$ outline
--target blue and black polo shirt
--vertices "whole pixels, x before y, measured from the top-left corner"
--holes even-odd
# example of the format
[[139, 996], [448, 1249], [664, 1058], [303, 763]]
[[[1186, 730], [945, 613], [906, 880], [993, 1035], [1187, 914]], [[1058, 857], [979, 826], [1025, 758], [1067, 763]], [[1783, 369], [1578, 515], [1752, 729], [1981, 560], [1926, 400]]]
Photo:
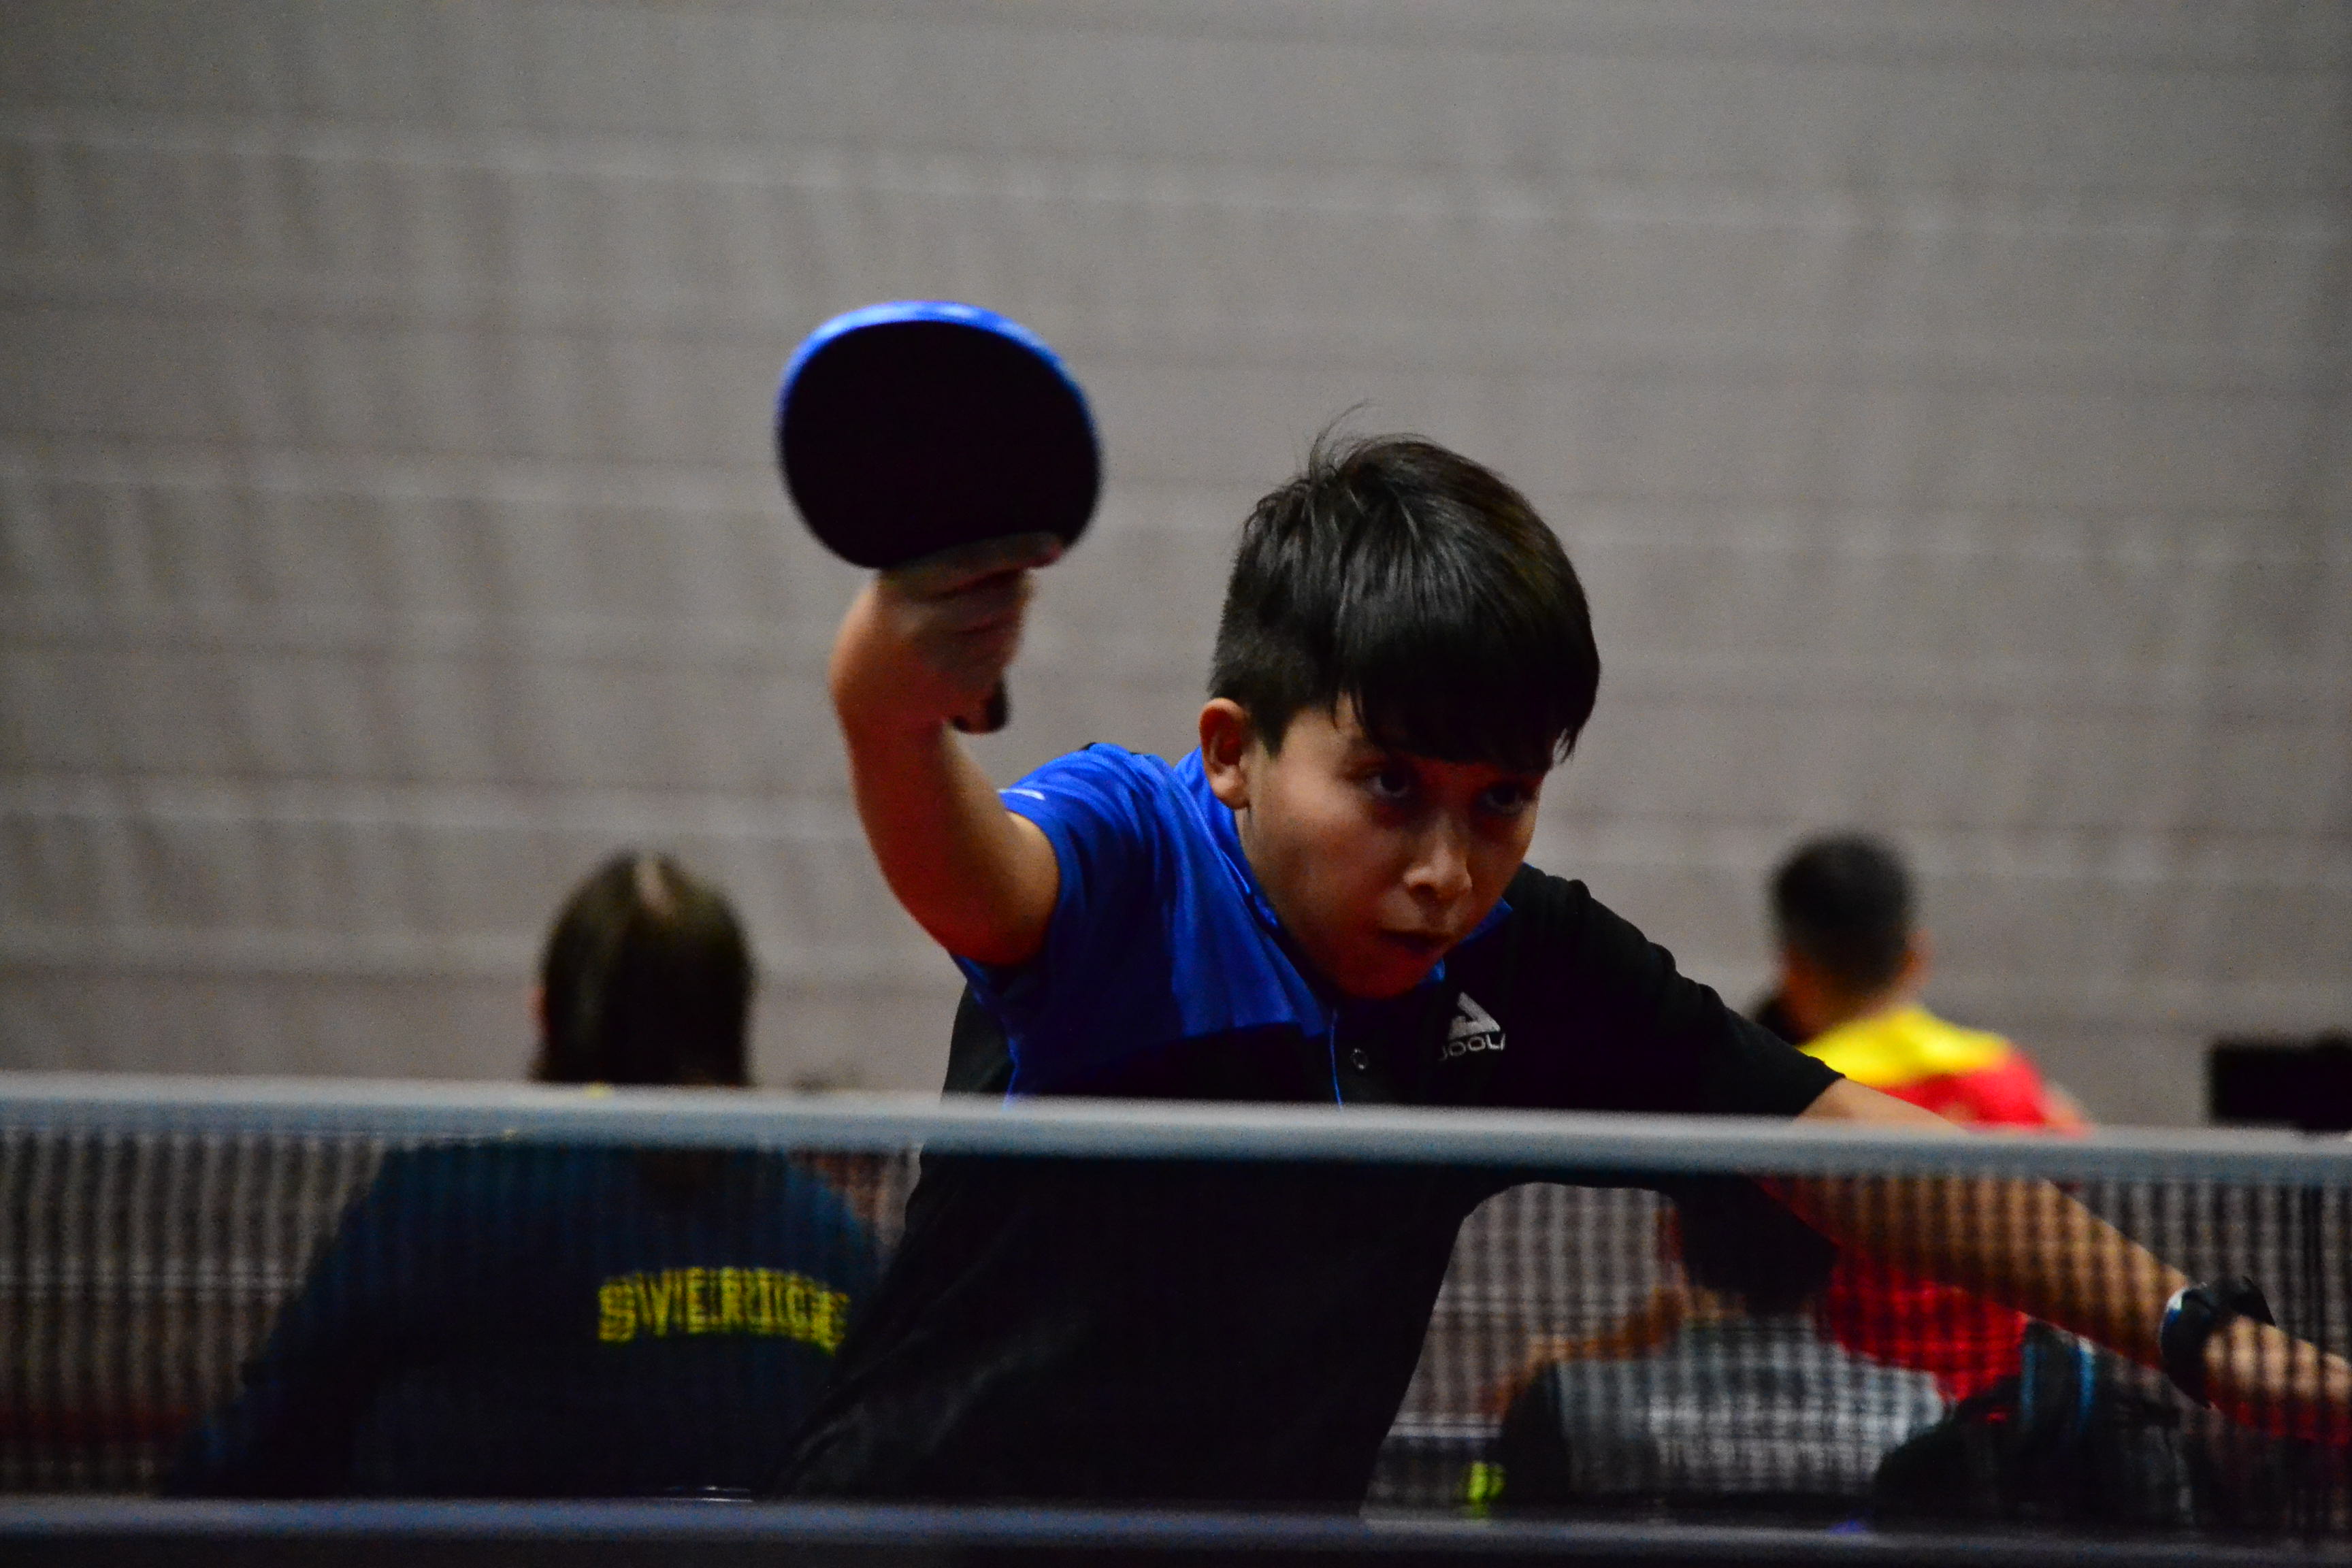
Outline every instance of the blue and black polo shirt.
[[[799, 1495], [1357, 1502], [1413, 1368], [1461, 1221], [1487, 1195], [1538, 1173], [1443, 1168], [964, 1159], [927, 1161], [898, 1257], [852, 1331], [782, 1484]], [[1412, 993], [1375, 1003], [1334, 996], [1294, 956], [1195, 754], [1179, 764], [1099, 745], [1054, 762], [1002, 794], [1051, 841], [1061, 870], [1058, 903], [1039, 956], [1012, 971], [964, 963], [971, 984], [950, 1044], [950, 1091], [1788, 1115], [1808, 1106], [1837, 1076], [1743, 1019], [1578, 884], [1523, 868], [1491, 916]]]

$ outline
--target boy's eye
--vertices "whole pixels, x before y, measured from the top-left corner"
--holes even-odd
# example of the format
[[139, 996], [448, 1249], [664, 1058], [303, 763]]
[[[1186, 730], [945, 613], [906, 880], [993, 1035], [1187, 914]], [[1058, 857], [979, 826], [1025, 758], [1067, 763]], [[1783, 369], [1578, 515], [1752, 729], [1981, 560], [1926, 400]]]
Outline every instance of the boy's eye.
[[1412, 794], [1416, 782], [1411, 770], [1400, 764], [1391, 764], [1376, 770], [1366, 776], [1366, 787], [1376, 798], [1385, 801], [1401, 801]]
[[1495, 815], [1508, 816], [1521, 814], [1531, 805], [1535, 797], [1535, 792], [1526, 784], [1514, 782], [1494, 784], [1482, 793], [1482, 804], [1485, 809]]

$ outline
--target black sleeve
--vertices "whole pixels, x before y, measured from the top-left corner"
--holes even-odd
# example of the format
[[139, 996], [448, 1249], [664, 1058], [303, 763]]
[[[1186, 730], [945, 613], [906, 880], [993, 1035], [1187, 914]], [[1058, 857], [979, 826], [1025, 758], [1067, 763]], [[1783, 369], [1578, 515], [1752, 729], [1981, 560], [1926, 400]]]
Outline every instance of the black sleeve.
[[1737, 1014], [1711, 988], [1678, 973], [1671, 954], [1593, 899], [1584, 886], [1526, 868], [1515, 878], [1506, 896], [1511, 910], [1490, 956], [1463, 969], [1464, 990], [1477, 993], [1482, 980], [1507, 997], [1508, 1053], [1497, 1098], [1508, 1103], [1558, 1109], [1792, 1116], [1811, 1104], [1840, 1075]]
[[1003, 1028], [979, 1001], [969, 983], [961, 996], [951, 1029], [949, 1063], [943, 1088], [945, 1093], [983, 1094], [1002, 1099], [1009, 1090], [1013, 1069]]

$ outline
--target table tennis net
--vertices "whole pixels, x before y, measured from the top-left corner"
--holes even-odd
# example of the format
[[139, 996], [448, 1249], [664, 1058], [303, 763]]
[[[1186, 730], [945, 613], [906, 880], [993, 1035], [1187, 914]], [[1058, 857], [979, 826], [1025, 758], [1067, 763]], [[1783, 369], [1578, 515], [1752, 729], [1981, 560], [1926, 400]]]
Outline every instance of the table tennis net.
[[[1591, 1118], [1516, 1118], [1499, 1142], [1474, 1115], [1383, 1113], [1374, 1126], [1326, 1111], [1126, 1111], [1065, 1125], [990, 1111], [802, 1100], [621, 1096], [619, 1105], [525, 1092], [135, 1100], [54, 1091], [0, 1095], [0, 1483], [13, 1494], [205, 1489], [198, 1456], [303, 1322], [347, 1317], [345, 1352], [366, 1362], [457, 1292], [440, 1241], [464, 1231], [486, 1270], [513, 1247], [586, 1249], [584, 1266], [549, 1251], [542, 1275], [594, 1285], [579, 1300], [516, 1300], [511, 1310], [608, 1345], [658, 1336], [729, 1347], [698, 1372], [593, 1392], [534, 1405], [533, 1368], [345, 1373], [406, 1383], [351, 1393], [394, 1458], [404, 1433], [431, 1454], [290, 1487], [400, 1494], [631, 1495], [635, 1489], [754, 1490], [787, 1440], [790, 1415], [898, 1243], [922, 1156], [1032, 1161], [1079, 1184], [1142, 1159], [1248, 1170], [1252, 1151], [1338, 1173], [1446, 1172], [1491, 1194], [1468, 1212], [1366, 1499], [1374, 1509], [1790, 1520], [1885, 1518], [2326, 1535], [2352, 1531], [2342, 1446], [2252, 1430], [2190, 1403], [2158, 1375], [2056, 1330], [1822, 1241], [1764, 1194], [1790, 1174], [1824, 1175], [1865, 1194], [1921, 1172], [1918, 1155], [1885, 1145], [1773, 1142], [1770, 1129], [1664, 1127]], [[1949, 1180], [2044, 1176], [2193, 1279], [2252, 1276], [2287, 1331], [2339, 1354], [2352, 1347], [2352, 1156], [2264, 1136], [2218, 1150], [2211, 1138], [1986, 1146]], [[282, 1445], [304, 1463], [354, 1439], [314, 1423]], [[420, 1407], [457, 1389], [471, 1414], [437, 1426]], [[698, 1215], [698, 1242], [665, 1244], [666, 1215]], [[667, 1443], [669, 1473], [631, 1470]], [[383, 1224], [404, 1203], [411, 1229]]]

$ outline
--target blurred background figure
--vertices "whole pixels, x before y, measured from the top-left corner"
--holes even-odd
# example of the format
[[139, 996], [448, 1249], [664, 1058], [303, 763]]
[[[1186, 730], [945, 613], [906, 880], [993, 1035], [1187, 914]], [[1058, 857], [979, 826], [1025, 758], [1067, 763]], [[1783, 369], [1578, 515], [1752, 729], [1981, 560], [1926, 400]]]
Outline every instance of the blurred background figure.
[[[2029, 1126], [2079, 1131], [2085, 1122], [2069, 1100], [2045, 1083], [2025, 1054], [2002, 1037], [1950, 1024], [1929, 1012], [1918, 995], [1928, 971], [1928, 944], [1916, 926], [1910, 875], [1895, 850], [1874, 837], [1844, 831], [1803, 842], [1777, 868], [1769, 894], [1780, 964], [1780, 986], [1754, 1010], [1758, 1020], [1850, 1078], [1964, 1124]], [[1948, 1288], [1915, 1279], [1866, 1258], [1843, 1258], [1813, 1306], [1817, 1320], [1839, 1342], [1884, 1361], [1935, 1373], [1953, 1399], [1963, 1399], [2018, 1374], [2026, 1321], [2016, 1313]]]
[[1804, 842], [1777, 869], [1769, 892], [1780, 970], [1778, 988], [1753, 1010], [1756, 1020], [1854, 1080], [1924, 1107], [1955, 1121], [2081, 1130], [2084, 1120], [2068, 1097], [2046, 1082], [2026, 1055], [2002, 1037], [1951, 1024], [1929, 1012], [1918, 998], [1930, 966], [1928, 942], [1914, 924], [1914, 896], [1906, 868], [1893, 847], [1865, 834], [1840, 833]]
[[1504, 1500], [1515, 1507], [1736, 1499], [1751, 1505], [1847, 1514], [1867, 1495], [1878, 1464], [1900, 1444], [1933, 1426], [1948, 1409], [1935, 1376], [1855, 1354], [1819, 1331], [1811, 1308], [1831, 1276], [1838, 1250], [1748, 1184], [1706, 1184], [1706, 1198], [1668, 1209], [1658, 1237], [1668, 1280], [1643, 1310], [1592, 1339], [1543, 1345], [1521, 1380], [1502, 1391], [1506, 1410], [1496, 1450]]
[[[638, 1496], [748, 1489], [773, 1470], [877, 1267], [872, 1234], [828, 1182], [775, 1153], [500, 1144], [431, 1146], [392, 1152], [280, 1317], [235, 1402], [201, 1426], [184, 1447], [166, 1489], [198, 1495]], [[553, 925], [541, 964], [539, 1079], [551, 1084], [745, 1087], [746, 1021], [753, 978], [748, 943], [725, 897], [666, 858], [627, 852], [611, 858], [574, 891]]]
[[[1810, 1303], [1811, 1321], [1838, 1343], [1875, 1362], [1930, 1373], [1956, 1405], [1948, 1418], [1891, 1453], [1873, 1482], [1874, 1507], [1889, 1515], [2085, 1521], [2138, 1526], [2185, 1523], [2200, 1507], [2176, 1419], [2128, 1366], [2068, 1335], [1966, 1292], [1915, 1279], [1865, 1256], [1840, 1255]], [[2083, 1131], [2088, 1124], [2077, 1107], [2007, 1037], [1941, 1019], [1920, 1000], [1929, 970], [1929, 942], [1917, 925], [1911, 878], [1898, 852], [1877, 837], [1846, 831], [1805, 841], [1780, 864], [1770, 884], [1770, 907], [1780, 967], [1779, 987], [1756, 1008], [1757, 1019], [1848, 1077], [1964, 1124]], [[1792, 1215], [1756, 1221], [1759, 1235], [1798, 1225]]]
[[541, 1035], [531, 1077], [546, 1083], [744, 1087], [749, 1083], [747, 1021], [755, 981], [750, 946], [727, 897], [668, 858], [630, 852], [613, 856], [570, 895], [548, 937], [532, 999]]
[[[1517, 1502], [1721, 1491], [1824, 1500], [1862, 1496], [1880, 1458], [1949, 1407], [1970, 1400], [1970, 1429], [1990, 1411], [2013, 1417], [2029, 1352], [2093, 1387], [2087, 1361], [2077, 1370], [2074, 1342], [1998, 1305], [1837, 1249], [1751, 1184], [1706, 1182], [1680, 1192], [1662, 1224], [1661, 1250], [1681, 1266], [1643, 1307], [1597, 1337], [1535, 1346], [1505, 1427], [1506, 1496]], [[1871, 836], [1844, 831], [1803, 842], [1778, 867], [1769, 888], [1780, 981], [1754, 1010], [1758, 1021], [1853, 1079], [1963, 1123], [2082, 1130], [2082, 1115], [2007, 1038], [1937, 1018], [1919, 999], [1929, 964], [1908, 871], [1894, 847]], [[1696, 1435], [1775, 1431], [1829, 1436], [1829, 1447], [1759, 1470], [1753, 1456], [1772, 1447], [1745, 1438], [1717, 1449], [1689, 1447]], [[1914, 1466], [1929, 1491], [1951, 1468], [1933, 1444]], [[1693, 1454], [1737, 1455], [1745, 1470], [1715, 1475]]]

